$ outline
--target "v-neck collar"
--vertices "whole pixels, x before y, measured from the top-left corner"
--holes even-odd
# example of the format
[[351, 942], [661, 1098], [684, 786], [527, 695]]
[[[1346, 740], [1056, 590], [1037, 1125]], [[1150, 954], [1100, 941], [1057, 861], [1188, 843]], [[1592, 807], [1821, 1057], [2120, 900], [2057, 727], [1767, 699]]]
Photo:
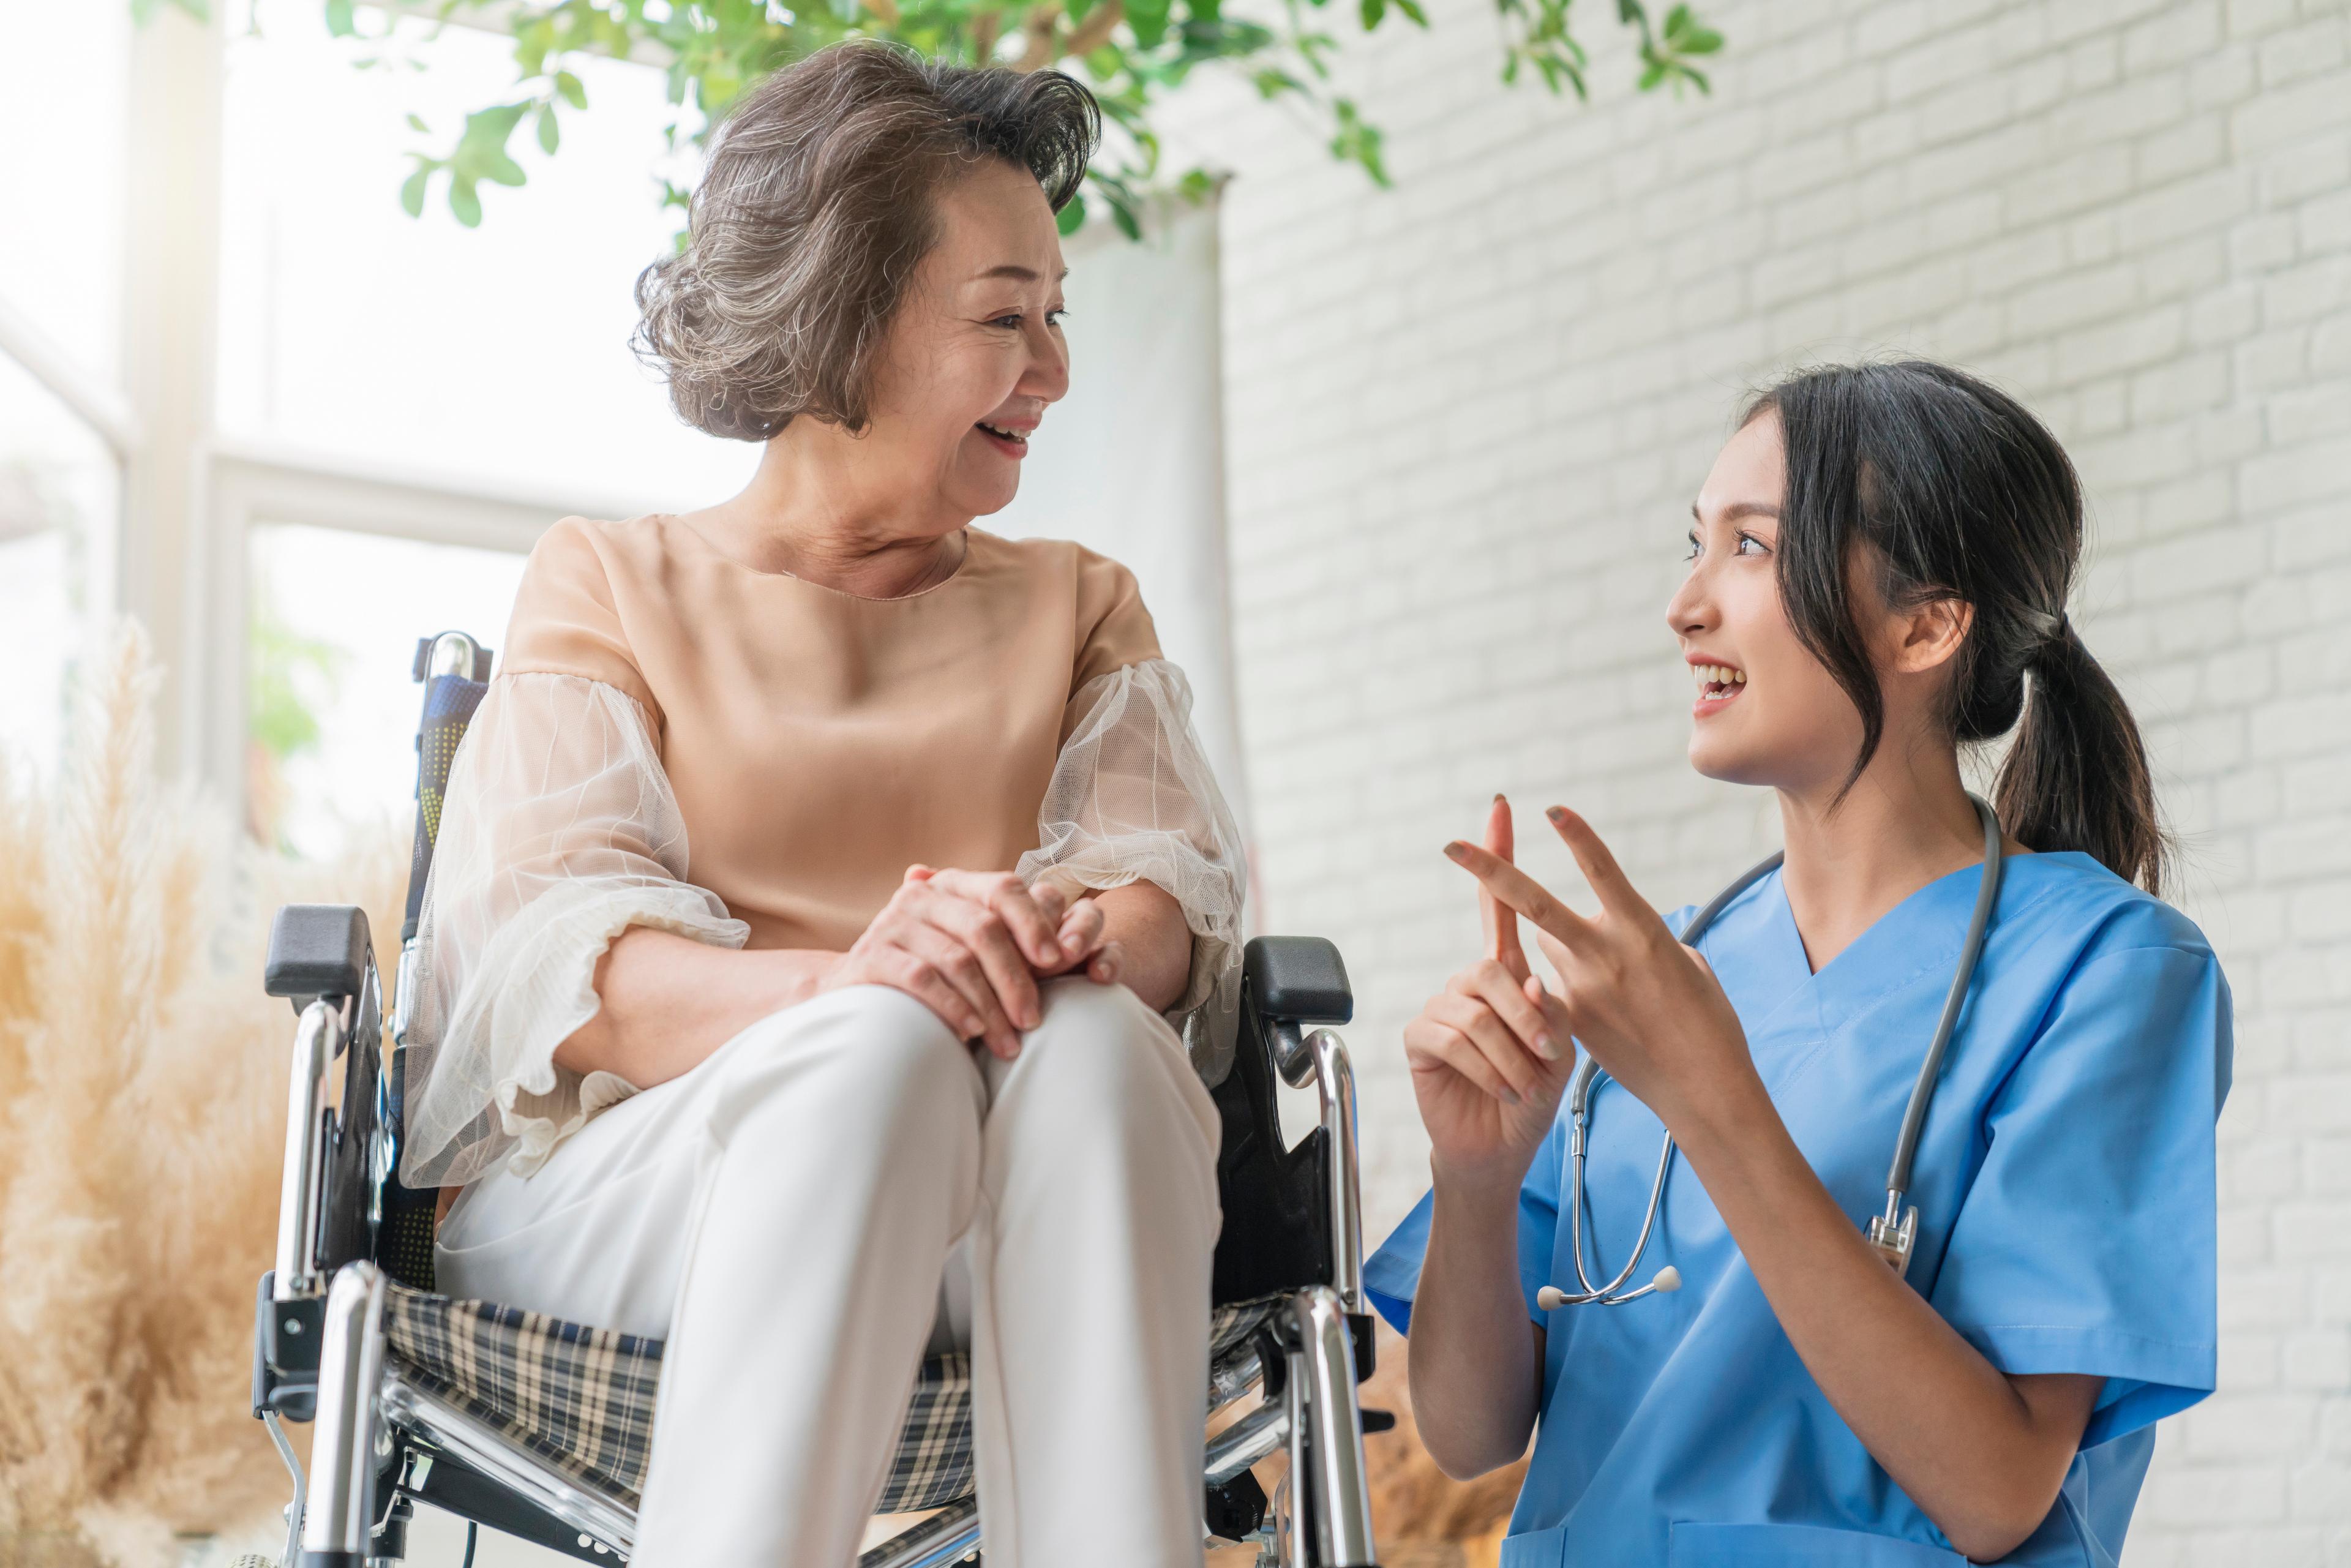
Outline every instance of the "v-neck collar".
[[[1810, 991], [1818, 1004], [1822, 1026], [1832, 1030], [1865, 1011], [1886, 996], [1915, 984], [1925, 973], [1948, 976], [1959, 956], [1985, 867], [1979, 862], [1930, 881], [1900, 900], [1817, 971], [1812, 969], [1782, 879], [1774, 874], [1769, 907], [1776, 960], [1791, 967], [1796, 991]], [[2036, 852], [2006, 856], [1993, 930], [2034, 894], [2040, 866], [2053, 857]]]

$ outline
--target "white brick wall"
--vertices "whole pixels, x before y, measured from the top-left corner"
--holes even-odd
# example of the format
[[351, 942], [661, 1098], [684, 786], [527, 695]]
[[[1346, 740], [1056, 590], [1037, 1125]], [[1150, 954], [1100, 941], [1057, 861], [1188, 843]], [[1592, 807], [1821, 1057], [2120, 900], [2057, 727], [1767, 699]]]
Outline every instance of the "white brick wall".
[[[2221, 1134], [2222, 1393], [2166, 1430], [2132, 1537], [2132, 1562], [2351, 1565], [2351, 0], [1734, 0], [1705, 7], [1729, 37], [1711, 99], [1635, 99], [1604, 5], [1583, 16], [1600, 100], [1588, 110], [1499, 87], [1488, 0], [1436, 0], [1434, 30], [1350, 43], [1341, 70], [1388, 137], [1396, 190], [1384, 195], [1327, 160], [1316, 135], [1238, 90], [1195, 95], [1176, 144], [1237, 171], [1225, 213], [1224, 342], [1238, 665], [1269, 925], [1337, 937], [1357, 982], [1373, 1228], [1384, 1231], [1426, 1179], [1397, 1037], [1402, 1021], [1475, 944], [1475, 912], [1437, 846], [1474, 825], [1491, 789], [1586, 810], [1658, 903], [1698, 896], [1771, 841], [1768, 800], [1695, 778], [1682, 761], [1687, 686], [1661, 623], [1686, 508], [1742, 390], [1800, 360], [1908, 349], [1969, 364], [2021, 393], [2069, 443], [2092, 497], [2092, 568], [2075, 616], [2146, 724], [2186, 868], [2184, 903], [2221, 950], [2238, 1000], [2238, 1076]], [[1537, 870], [1572, 885], [1566, 857], [1536, 845]]]

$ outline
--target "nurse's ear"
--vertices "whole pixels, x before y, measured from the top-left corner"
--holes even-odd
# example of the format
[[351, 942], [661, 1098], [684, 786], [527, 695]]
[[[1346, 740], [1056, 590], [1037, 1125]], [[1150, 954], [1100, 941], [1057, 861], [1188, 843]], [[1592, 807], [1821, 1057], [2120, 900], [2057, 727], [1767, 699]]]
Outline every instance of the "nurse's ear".
[[1889, 614], [1880, 652], [1881, 667], [1887, 674], [1919, 675], [1939, 671], [1956, 656], [1973, 623], [1973, 606], [1955, 597], [1938, 597]]

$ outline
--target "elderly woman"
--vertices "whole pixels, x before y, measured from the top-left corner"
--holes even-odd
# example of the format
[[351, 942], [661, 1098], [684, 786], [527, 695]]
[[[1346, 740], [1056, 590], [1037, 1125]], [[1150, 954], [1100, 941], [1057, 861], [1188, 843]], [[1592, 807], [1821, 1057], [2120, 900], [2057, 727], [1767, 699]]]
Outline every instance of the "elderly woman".
[[441, 1233], [444, 1288], [668, 1341], [636, 1558], [649, 1568], [833, 1568], [853, 1558], [925, 1349], [967, 1344], [975, 1363], [977, 1479], [990, 1560], [1006, 1564], [1196, 1564], [1217, 1121], [1175, 1029], [1228, 974], [1244, 884], [1234, 829], [1188, 723], [1189, 695], [1123, 568], [1067, 542], [1002, 539], [969, 526], [1013, 499], [1027, 449], [1068, 382], [1056, 212], [1075, 192], [1099, 130], [1093, 100], [1067, 77], [937, 67], [879, 46], [841, 46], [778, 75], [736, 109], [713, 150], [684, 250], [642, 278], [643, 339], [691, 423], [766, 446], [749, 486], [709, 510], [553, 527], [531, 556], [496, 679], [455, 766], [424, 923], [406, 1177], [464, 1188]]

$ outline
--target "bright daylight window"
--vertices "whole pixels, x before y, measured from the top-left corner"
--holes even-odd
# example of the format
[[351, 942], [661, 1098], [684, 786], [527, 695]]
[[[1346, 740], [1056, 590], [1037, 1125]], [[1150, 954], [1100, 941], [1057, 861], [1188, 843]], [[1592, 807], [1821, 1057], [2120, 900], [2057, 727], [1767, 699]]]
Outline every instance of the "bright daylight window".
[[[110, 388], [115, 378], [122, 252], [122, 160], [129, 23], [125, 6], [34, 7], [9, 21], [9, 48], [0, 51], [0, 143], [15, 151], [0, 163], [0, 317], [37, 333], [50, 364], [96, 391]], [[91, 612], [108, 601], [105, 580], [120, 494], [119, 465], [99, 434], [4, 349], [0, 349], [0, 764], [47, 770], [56, 765], [62, 736], [66, 678], [87, 639]], [[54, 69], [60, 58], [77, 62], [71, 72]]]
[[252, 591], [247, 817], [286, 847], [302, 855], [330, 855], [352, 832], [371, 830], [390, 818], [396, 831], [405, 831], [416, 763], [411, 742], [418, 716], [419, 689], [409, 683], [409, 655], [421, 633], [465, 630], [496, 648], [523, 568], [519, 555], [299, 526], [263, 525], [251, 532]]
[[10, 765], [47, 771], [55, 767], [62, 740], [68, 674], [84, 642], [96, 584], [94, 569], [118, 508], [119, 477], [113, 457], [97, 435], [13, 360], [0, 354], [0, 757]]
[[[555, 517], [570, 508], [613, 516], [698, 506], [733, 493], [756, 455], [747, 445], [713, 441], [676, 422], [660, 382], [630, 353], [635, 275], [671, 243], [678, 217], [660, 208], [651, 154], [668, 115], [661, 72], [619, 61], [583, 64], [591, 112], [568, 117], [556, 157], [515, 145], [530, 173], [527, 189], [486, 188], [483, 226], [463, 229], [437, 198], [412, 220], [396, 199], [412, 148], [446, 144], [468, 110], [498, 101], [512, 85], [511, 40], [408, 20], [385, 43], [329, 37], [316, 0], [256, 0], [247, 16], [230, 14], [225, 97], [219, 422], [227, 445], [402, 481], [490, 491]], [[411, 653], [418, 636], [455, 628], [498, 644], [521, 565], [519, 555], [423, 541], [450, 530], [422, 516], [397, 528], [413, 538], [337, 533], [274, 511], [248, 519], [248, 812], [260, 834], [304, 854], [331, 854], [353, 829], [403, 813], [413, 780]], [[383, 18], [362, 11], [362, 29], [382, 32]]]

